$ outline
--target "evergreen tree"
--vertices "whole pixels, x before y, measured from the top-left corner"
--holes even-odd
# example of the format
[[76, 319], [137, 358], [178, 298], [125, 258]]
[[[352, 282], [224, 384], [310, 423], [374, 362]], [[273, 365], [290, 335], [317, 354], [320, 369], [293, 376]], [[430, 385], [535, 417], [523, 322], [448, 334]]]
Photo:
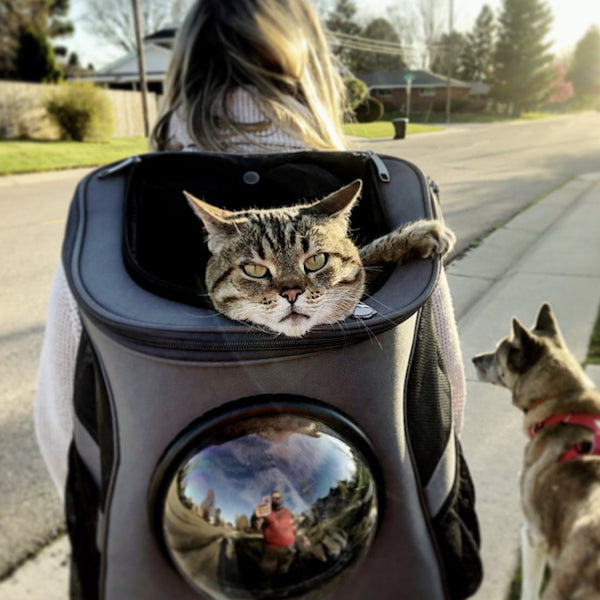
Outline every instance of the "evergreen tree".
[[[13, 78], [19, 76], [17, 65], [18, 56], [23, 53], [44, 54], [44, 49], [49, 38], [55, 38], [65, 36], [73, 32], [73, 24], [65, 18], [69, 9], [69, 0], [0, 0], [0, 78]], [[51, 54], [55, 55], [62, 50], [58, 49]], [[22, 63], [19, 70], [27, 69]], [[21, 43], [28, 47], [20, 48]], [[37, 44], [38, 50], [33, 50]], [[33, 67], [29, 72], [34, 72]]]
[[488, 5], [484, 5], [479, 13], [472, 31], [466, 34], [465, 42], [460, 55], [460, 77], [465, 81], [482, 81], [488, 83], [492, 80], [494, 57], [494, 42], [495, 30], [494, 15], [492, 10]]
[[71, 21], [66, 20], [70, 4], [70, 0], [49, 0], [47, 3], [48, 20], [47, 33], [50, 38], [62, 37], [70, 35], [74, 32], [74, 27]]
[[[357, 73], [365, 73], [377, 71], [388, 71], [407, 68], [401, 54], [388, 54], [363, 51], [356, 51], [354, 55], [354, 68]], [[376, 18], [368, 23], [366, 27], [359, 34], [361, 37], [375, 40], [395, 43], [399, 44], [400, 40], [394, 28], [389, 21], [383, 18]]]
[[496, 100], [507, 105], [509, 114], [519, 116], [523, 110], [530, 110], [544, 102], [551, 93], [550, 85], [554, 78], [552, 66], [553, 57], [549, 52], [551, 43], [545, 41], [551, 27], [553, 19], [551, 11], [543, 0], [504, 0], [502, 13], [499, 18], [499, 33], [495, 55], [494, 76], [491, 93]]
[[[337, 0], [336, 4], [326, 21], [327, 28], [331, 31], [355, 36], [360, 34], [361, 27], [355, 19], [357, 9], [354, 0]], [[356, 72], [357, 61], [356, 58], [356, 51], [334, 43], [333, 48], [334, 53], [347, 68], [352, 72]]]
[[586, 34], [578, 43], [576, 47], [572, 63], [568, 73], [568, 78], [573, 84], [576, 99], [578, 104], [582, 106], [592, 106], [600, 104], [600, 31], [596, 25], [590, 27]]
[[18, 48], [16, 60], [16, 74], [19, 80], [34, 82], [49, 82], [53, 83], [59, 81], [62, 77], [62, 72], [57, 64], [55, 55], [51, 45], [45, 32], [30, 25], [26, 25], [21, 28]]
[[457, 79], [460, 75], [461, 64], [460, 59], [465, 43], [465, 38], [463, 34], [453, 31], [451, 35], [447, 34], [443, 34], [435, 45], [430, 66], [430, 70], [439, 75], [450, 76]]

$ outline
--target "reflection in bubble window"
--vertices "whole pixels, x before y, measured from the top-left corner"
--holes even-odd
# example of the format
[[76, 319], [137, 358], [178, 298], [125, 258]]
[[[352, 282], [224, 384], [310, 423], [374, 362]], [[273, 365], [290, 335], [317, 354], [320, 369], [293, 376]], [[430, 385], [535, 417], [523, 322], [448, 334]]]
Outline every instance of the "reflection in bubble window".
[[378, 507], [375, 481], [368, 463], [358, 450], [331, 428], [315, 419], [286, 414], [242, 419], [206, 440], [182, 460], [168, 488], [162, 516], [165, 542], [173, 563], [190, 585], [214, 598], [298, 598], [308, 594], [313, 599], [325, 595], [366, 552], [374, 536]]

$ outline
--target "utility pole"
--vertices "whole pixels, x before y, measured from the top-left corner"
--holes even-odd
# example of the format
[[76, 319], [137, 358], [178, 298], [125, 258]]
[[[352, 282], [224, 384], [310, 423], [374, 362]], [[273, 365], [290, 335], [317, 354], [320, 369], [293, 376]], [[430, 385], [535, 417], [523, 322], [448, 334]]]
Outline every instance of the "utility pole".
[[447, 83], [446, 106], [446, 123], [450, 123], [451, 119], [451, 76], [453, 60], [453, 40], [452, 36], [453, 32], [453, 4], [454, 0], [449, 0], [449, 31], [448, 38], [447, 61]]
[[144, 51], [142, 43], [142, 37], [140, 11], [138, 0], [132, 0], [135, 28], [137, 52], [140, 89], [142, 97], [142, 105], [144, 125], [144, 132], [146, 137], [149, 137], [150, 131], [149, 123], [148, 104], [146, 73]]

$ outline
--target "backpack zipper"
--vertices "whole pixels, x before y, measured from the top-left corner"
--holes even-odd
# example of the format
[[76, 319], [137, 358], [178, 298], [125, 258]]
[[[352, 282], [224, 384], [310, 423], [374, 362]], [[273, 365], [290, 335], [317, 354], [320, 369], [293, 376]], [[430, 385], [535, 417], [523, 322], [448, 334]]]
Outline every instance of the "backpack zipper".
[[138, 155], [134, 155], [111, 166], [101, 171], [98, 175], [98, 179], [102, 179], [119, 173], [129, 167], [131, 165], [138, 164], [143, 160]]
[[374, 164], [377, 170], [377, 173], [380, 180], [385, 183], [390, 183], [391, 179], [388, 169], [384, 162], [375, 152], [371, 151], [366, 151], [365, 153]]

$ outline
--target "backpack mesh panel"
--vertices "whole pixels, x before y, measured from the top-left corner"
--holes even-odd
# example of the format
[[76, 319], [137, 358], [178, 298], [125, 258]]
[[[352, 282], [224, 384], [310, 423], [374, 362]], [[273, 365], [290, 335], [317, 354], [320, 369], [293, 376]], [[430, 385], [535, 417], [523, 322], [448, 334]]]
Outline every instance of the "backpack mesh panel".
[[443, 361], [434, 329], [431, 305], [428, 301], [423, 307], [418, 325], [416, 342], [407, 385], [406, 404], [406, 413], [407, 433], [422, 487], [426, 486], [448, 442], [452, 429], [451, 394], [450, 384]]

